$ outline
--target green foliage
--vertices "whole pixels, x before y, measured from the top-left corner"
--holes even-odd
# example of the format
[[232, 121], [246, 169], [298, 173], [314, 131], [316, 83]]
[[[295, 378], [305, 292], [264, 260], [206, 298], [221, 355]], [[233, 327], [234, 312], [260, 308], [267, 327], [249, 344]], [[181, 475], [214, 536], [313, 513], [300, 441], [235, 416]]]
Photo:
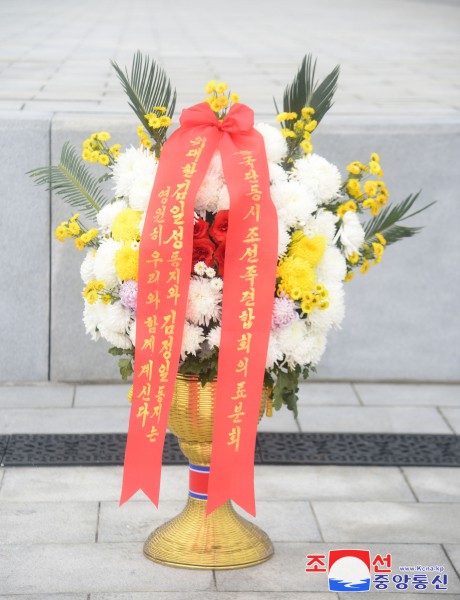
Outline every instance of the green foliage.
[[381, 233], [385, 237], [388, 246], [402, 239], [412, 237], [422, 229], [422, 227], [412, 227], [399, 225], [400, 222], [410, 218], [432, 206], [436, 202], [433, 202], [410, 214], [408, 214], [418, 197], [420, 192], [411, 195], [397, 205], [389, 205], [383, 208], [377, 216], [369, 220], [365, 227], [365, 243], [371, 242], [377, 233]]
[[145, 128], [154, 138], [158, 147], [156, 151], [158, 152], [166, 137], [166, 127], [153, 130], [150, 128], [145, 115], [151, 113], [153, 106], [163, 106], [167, 108], [167, 116], [172, 117], [175, 108], [176, 98], [176, 91], [172, 89], [170, 81], [163, 69], [157, 64], [155, 60], [145, 56], [138, 50], [134, 56], [130, 72], [125, 68], [124, 72], [115, 61], [110, 62], [115, 70], [125, 92], [129, 99], [129, 105]]
[[213, 350], [207, 353], [202, 353], [199, 357], [191, 355], [188, 355], [178, 370], [182, 374], [192, 374], [197, 376], [203, 386], [217, 377], [218, 355], [218, 349], [214, 348]]
[[133, 364], [133, 359], [131, 358], [120, 358], [118, 362], [119, 366], [120, 373], [123, 380], [124, 381], [125, 381], [132, 375], [134, 371]]
[[282, 371], [278, 369], [276, 371], [276, 381], [273, 390], [273, 398], [275, 410], [280, 410], [283, 404], [286, 404], [289, 410], [293, 411], [295, 418], [298, 413], [297, 409], [298, 391], [298, 384], [300, 372], [300, 366], [294, 370]]
[[64, 201], [85, 214], [89, 218], [94, 219], [99, 211], [110, 200], [105, 197], [97, 179], [91, 175], [74, 146], [67, 141], [62, 148], [60, 160], [57, 166], [52, 166], [35, 169], [28, 172], [37, 185], [46, 185], [47, 189], [63, 197]]
[[[319, 123], [327, 112], [331, 107], [334, 94], [337, 88], [337, 84], [340, 66], [336, 66], [325, 78], [320, 84], [315, 80], [316, 64], [316, 59], [314, 62], [311, 54], [307, 54], [304, 58], [298, 71], [292, 83], [285, 88], [283, 100], [283, 110], [286, 112], [296, 112], [299, 116], [303, 107], [308, 106], [314, 108], [315, 112], [313, 118]], [[278, 109], [275, 101], [275, 107], [279, 113]]]

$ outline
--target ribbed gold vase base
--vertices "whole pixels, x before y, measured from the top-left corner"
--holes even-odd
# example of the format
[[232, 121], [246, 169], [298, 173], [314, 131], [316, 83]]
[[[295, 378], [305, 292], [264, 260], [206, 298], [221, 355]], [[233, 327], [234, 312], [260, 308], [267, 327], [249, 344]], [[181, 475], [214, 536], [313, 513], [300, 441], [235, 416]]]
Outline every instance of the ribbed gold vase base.
[[230, 501], [227, 502], [206, 517], [206, 501], [189, 497], [187, 503], [183, 511], [173, 519], [154, 530], [144, 544], [144, 555], [152, 561], [171, 566], [194, 569], [233, 569], [253, 566], [268, 560], [274, 553], [271, 541], [265, 532], [236, 513]]

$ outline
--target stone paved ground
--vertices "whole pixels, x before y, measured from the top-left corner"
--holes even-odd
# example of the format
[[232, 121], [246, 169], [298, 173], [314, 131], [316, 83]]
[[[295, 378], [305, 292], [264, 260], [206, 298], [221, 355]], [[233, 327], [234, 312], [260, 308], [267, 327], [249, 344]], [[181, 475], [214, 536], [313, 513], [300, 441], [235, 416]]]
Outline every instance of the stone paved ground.
[[[410, 584], [404, 598], [458, 599], [460, 595], [460, 468], [421, 467], [329, 466], [256, 466], [257, 522], [269, 533], [275, 545], [275, 557], [266, 564], [243, 571], [200, 572], [176, 570], [147, 561], [142, 555], [142, 543], [150, 531], [182, 510], [187, 491], [187, 469], [183, 466], [164, 466], [159, 510], [155, 509], [141, 494], [120, 508], [118, 504], [122, 467], [39, 467], [5, 468], [0, 474], [0, 599], [45, 600], [224, 600], [324, 600], [350, 597], [328, 592], [325, 574], [304, 573], [305, 554], [347, 547], [368, 549], [374, 554], [391, 553], [394, 568], [404, 565], [444, 566], [448, 575], [448, 589], [443, 591], [430, 586], [431, 593], [418, 591]], [[261, 429], [272, 430], [460, 433], [459, 385], [314, 383], [302, 385], [299, 422], [295, 423], [287, 411], [262, 421]], [[0, 386], [0, 433], [127, 431], [126, 385], [43, 384], [28, 386]], [[388, 590], [366, 594], [368, 600], [397, 598], [393, 583]]]
[[338, 62], [343, 66], [335, 112], [346, 114], [458, 114], [460, 110], [459, 64], [460, 60], [460, 3], [447, 0], [432, 1], [414, 0], [323, 0], [319, 2], [296, 0], [284, 5], [274, 0], [265, 1], [262, 14], [259, 3], [235, 0], [230, 4], [217, 4], [208, 0], [191, 3], [185, 0], [176, 0], [167, 4], [145, 0], [80, 0], [74, 3], [55, 0], [16, 0], [12, 2], [1, 0], [0, 5], [0, 109], [87, 112], [117, 112], [127, 110], [121, 90], [109, 64], [110, 57], [123, 64], [130, 63], [134, 50], [139, 49], [156, 57], [167, 70], [179, 92], [179, 107], [201, 100], [202, 86], [210, 77], [223, 78], [260, 112], [273, 112], [272, 95], [280, 96], [283, 88], [291, 79], [303, 55], [310, 51], [319, 58], [320, 72], [324, 74]]

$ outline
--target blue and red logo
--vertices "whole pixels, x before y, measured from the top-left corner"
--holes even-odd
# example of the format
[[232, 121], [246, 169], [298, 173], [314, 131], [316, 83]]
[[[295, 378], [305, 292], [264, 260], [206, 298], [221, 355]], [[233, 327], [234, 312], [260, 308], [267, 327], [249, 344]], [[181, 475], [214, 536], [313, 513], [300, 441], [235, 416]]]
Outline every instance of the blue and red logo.
[[361, 591], [369, 591], [371, 580], [371, 559], [369, 550], [351, 549], [329, 550], [328, 567], [328, 573], [329, 591], [348, 591], [352, 592]]

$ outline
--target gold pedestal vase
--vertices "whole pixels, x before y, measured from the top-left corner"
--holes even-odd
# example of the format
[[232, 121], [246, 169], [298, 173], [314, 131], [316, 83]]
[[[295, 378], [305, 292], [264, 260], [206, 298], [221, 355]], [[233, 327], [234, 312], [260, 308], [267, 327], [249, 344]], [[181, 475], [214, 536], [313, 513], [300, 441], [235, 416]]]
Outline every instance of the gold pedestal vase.
[[[208, 477], [212, 446], [213, 422], [217, 383], [212, 382], [202, 386], [197, 377], [178, 375], [177, 377], [168, 422], [169, 430], [177, 437], [182, 451], [189, 460], [191, 487], [186, 505], [181, 513], [152, 532], [144, 544], [144, 555], [152, 561], [172, 566], [195, 569], [235, 569], [259, 564], [269, 559], [274, 551], [271, 541], [265, 532], [238, 514], [229, 500], [206, 517], [206, 508], [207, 496], [205, 492]], [[264, 388], [258, 420], [263, 416], [268, 393]]]

